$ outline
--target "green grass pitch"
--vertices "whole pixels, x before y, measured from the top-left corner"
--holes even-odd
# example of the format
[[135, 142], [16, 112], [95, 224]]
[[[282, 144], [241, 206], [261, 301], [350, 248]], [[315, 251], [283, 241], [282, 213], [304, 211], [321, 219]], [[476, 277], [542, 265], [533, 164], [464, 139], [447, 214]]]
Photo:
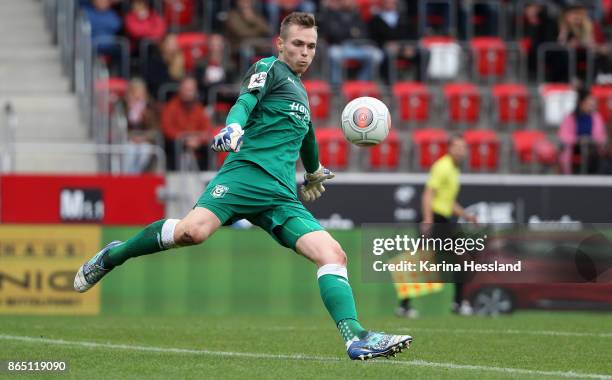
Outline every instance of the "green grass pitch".
[[268, 378], [373, 379], [485, 379], [576, 378], [612, 379], [612, 319], [609, 314], [524, 312], [511, 316], [494, 318], [446, 316], [407, 320], [390, 317], [381, 318], [365, 317], [362, 321], [366, 327], [384, 331], [407, 333], [415, 337], [412, 347], [392, 360], [380, 359], [367, 362], [350, 361], [346, 355], [343, 344], [331, 321], [323, 317], [297, 317], [103, 316], [96, 317], [0, 316], [0, 360], [68, 360], [69, 372], [58, 375], [25, 374], [15, 378], [129, 379], [134, 378], [251, 379]]

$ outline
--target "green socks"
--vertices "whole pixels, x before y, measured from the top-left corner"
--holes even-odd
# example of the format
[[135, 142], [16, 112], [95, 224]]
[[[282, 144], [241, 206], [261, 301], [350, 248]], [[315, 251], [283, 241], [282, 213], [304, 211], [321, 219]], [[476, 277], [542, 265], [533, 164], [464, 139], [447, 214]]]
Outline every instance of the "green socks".
[[160, 220], [153, 223], [146, 227], [133, 237], [122, 243], [110, 249], [103, 259], [104, 268], [111, 269], [116, 266], [123, 264], [127, 259], [140, 256], [154, 253], [175, 247], [174, 238], [174, 230], [178, 221], [177, 219], [168, 219], [166, 220]]
[[348, 282], [346, 267], [336, 264], [328, 264], [319, 268], [317, 274], [321, 297], [328, 311], [338, 327], [345, 342], [351, 341], [355, 338], [362, 339], [368, 332], [358, 323], [354, 299], [351, 288]]

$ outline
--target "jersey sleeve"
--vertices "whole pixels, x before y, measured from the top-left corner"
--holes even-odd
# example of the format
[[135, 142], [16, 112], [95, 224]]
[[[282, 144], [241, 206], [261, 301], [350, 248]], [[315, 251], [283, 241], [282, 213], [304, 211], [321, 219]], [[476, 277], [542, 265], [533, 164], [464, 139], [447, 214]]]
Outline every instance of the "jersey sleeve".
[[239, 97], [234, 105], [230, 110], [226, 119], [226, 125], [229, 125], [235, 123], [239, 124], [241, 127], [245, 127], [250, 114], [253, 110], [257, 104], [258, 100], [255, 95], [247, 92], [239, 96]]
[[240, 91], [240, 96], [246, 93], [250, 93], [256, 96], [258, 101], [262, 99], [270, 90], [272, 88], [274, 79], [273, 70], [274, 62], [265, 62], [264, 60], [260, 60], [250, 67], [242, 81]]
[[302, 142], [302, 145], [300, 151], [300, 155], [303, 165], [305, 169], [308, 173], [313, 173], [319, 168], [318, 145], [316, 141], [314, 130], [312, 123], [310, 121], [309, 125], [309, 129]]

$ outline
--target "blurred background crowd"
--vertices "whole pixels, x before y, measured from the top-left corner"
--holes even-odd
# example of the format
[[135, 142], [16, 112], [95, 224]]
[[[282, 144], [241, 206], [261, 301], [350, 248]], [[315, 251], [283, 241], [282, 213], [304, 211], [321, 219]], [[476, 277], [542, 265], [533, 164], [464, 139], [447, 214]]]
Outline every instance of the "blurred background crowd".
[[[283, 17], [296, 10], [316, 14], [319, 34], [317, 57], [303, 81], [310, 97], [311, 109], [324, 163], [337, 170], [424, 171], [445, 151], [449, 134], [463, 134], [471, 148], [466, 170], [488, 172], [586, 173], [597, 174], [612, 173], [612, 149], [608, 137], [612, 131], [612, 66], [609, 40], [612, 30], [612, 0], [577, 1], [409, 0], [243, 0], [221, 1], [174, 0], [80, 0], [78, 6], [90, 25], [95, 53], [109, 67], [110, 77], [105, 83], [96, 83], [111, 92], [111, 112], [119, 108], [126, 122], [126, 141], [131, 147], [125, 161], [125, 171], [140, 173], [156, 169], [151, 146], [160, 145], [166, 153], [167, 170], [216, 170], [224, 158], [210, 153], [207, 146], [237, 96], [241, 77], [249, 66], [262, 57], [274, 54], [279, 24]], [[393, 112], [395, 129], [385, 143], [366, 152], [354, 152], [337, 129], [339, 113], [348, 99], [366, 95], [383, 99]]]

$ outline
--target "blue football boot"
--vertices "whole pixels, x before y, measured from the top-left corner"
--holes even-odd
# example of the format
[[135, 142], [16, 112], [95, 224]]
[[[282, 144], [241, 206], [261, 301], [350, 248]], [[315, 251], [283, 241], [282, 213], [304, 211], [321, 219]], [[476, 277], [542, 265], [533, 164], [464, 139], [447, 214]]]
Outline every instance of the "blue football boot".
[[407, 335], [394, 335], [377, 332], [369, 332], [363, 339], [351, 341], [347, 345], [347, 353], [351, 360], [366, 360], [382, 356], [386, 357], [393, 356], [397, 353], [401, 352], [403, 348], [409, 348], [412, 341], [412, 337]]
[[121, 241], [113, 241], [107, 245], [87, 262], [80, 267], [76, 274], [74, 281], [74, 289], [78, 292], [82, 293], [88, 290], [103, 278], [112, 269], [105, 269], [102, 262], [103, 256], [107, 253], [109, 249], [122, 243]]

